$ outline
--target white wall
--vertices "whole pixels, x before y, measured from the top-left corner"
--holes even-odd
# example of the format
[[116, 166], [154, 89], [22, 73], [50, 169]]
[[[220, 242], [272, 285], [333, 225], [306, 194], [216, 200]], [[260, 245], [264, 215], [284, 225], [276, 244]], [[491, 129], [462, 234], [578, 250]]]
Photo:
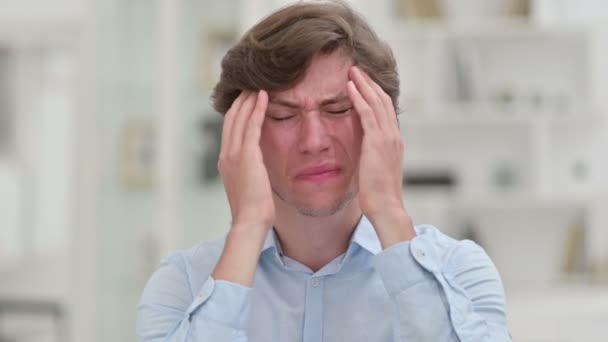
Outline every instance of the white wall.
[[22, 0], [18, 1], [10, 0], [0, 0], [0, 22], [41, 21], [49, 21], [71, 19], [80, 19], [84, 13], [84, 8], [85, 0], [57, 0], [53, 1], [37, 0]]

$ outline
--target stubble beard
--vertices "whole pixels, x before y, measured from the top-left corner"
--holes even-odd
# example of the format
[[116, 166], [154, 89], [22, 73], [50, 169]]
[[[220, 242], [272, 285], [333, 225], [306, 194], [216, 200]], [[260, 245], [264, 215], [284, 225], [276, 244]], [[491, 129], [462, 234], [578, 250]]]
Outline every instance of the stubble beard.
[[300, 214], [304, 216], [318, 218], [327, 217], [331, 216], [345, 208], [355, 197], [357, 193], [357, 189], [350, 189], [344, 193], [333, 202], [329, 205], [321, 208], [317, 207], [313, 207], [304, 205], [296, 201], [288, 200], [277, 191], [273, 188], [272, 190], [279, 199], [288, 205], [296, 209]]

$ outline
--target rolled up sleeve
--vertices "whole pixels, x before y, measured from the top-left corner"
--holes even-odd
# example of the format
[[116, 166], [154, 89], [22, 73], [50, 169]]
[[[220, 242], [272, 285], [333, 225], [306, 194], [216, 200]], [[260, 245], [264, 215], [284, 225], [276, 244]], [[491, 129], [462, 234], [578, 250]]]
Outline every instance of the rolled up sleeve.
[[451, 239], [440, 233], [432, 226], [417, 227], [418, 234], [413, 240], [394, 245], [378, 254], [375, 259], [375, 267], [395, 305], [395, 309], [398, 316], [400, 341], [511, 341], [506, 323], [505, 300], [504, 290], [497, 270], [490, 258], [480, 246], [470, 241], [458, 241]]
[[144, 290], [138, 307], [137, 328], [138, 339], [142, 342], [229, 342], [243, 342], [247, 341], [245, 330], [249, 309], [251, 288], [225, 281], [216, 281], [210, 275], [200, 288], [195, 293], [190, 287], [184, 267], [178, 255], [166, 259], [162, 262], [161, 266], [149, 280]]

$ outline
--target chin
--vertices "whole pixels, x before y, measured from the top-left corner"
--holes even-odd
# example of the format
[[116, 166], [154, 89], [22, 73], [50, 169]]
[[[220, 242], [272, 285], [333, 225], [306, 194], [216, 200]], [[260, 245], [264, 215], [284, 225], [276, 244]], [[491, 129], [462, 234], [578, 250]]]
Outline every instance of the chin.
[[355, 192], [349, 192], [342, 192], [341, 195], [328, 198], [319, 199], [310, 201], [300, 202], [298, 201], [293, 205], [300, 214], [312, 217], [328, 217], [342, 210], [352, 201], [356, 194]]

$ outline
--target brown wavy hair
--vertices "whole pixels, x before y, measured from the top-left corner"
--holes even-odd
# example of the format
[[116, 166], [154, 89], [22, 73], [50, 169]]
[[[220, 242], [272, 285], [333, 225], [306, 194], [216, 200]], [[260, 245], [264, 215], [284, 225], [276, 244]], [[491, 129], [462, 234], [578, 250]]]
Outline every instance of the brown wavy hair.
[[278, 91], [288, 89], [299, 81], [304, 75], [313, 57], [318, 54], [329, 54], [339, 49], [346, 51], [357, 65], [370, 75], [391, 98], [396, 111], [398, 111], [399, 81], [396, 64], [391, 48], [379, 38], [363, 17], [342, 1], [316, 1], [298, 2], [282, 8], [263, 19], [245, 33], [238, 43], [229, 50], [223, 58], [221, 76], [212, 93], [212, 102], [214, 109], [224, 115], [242, 90], [257, 90]]

